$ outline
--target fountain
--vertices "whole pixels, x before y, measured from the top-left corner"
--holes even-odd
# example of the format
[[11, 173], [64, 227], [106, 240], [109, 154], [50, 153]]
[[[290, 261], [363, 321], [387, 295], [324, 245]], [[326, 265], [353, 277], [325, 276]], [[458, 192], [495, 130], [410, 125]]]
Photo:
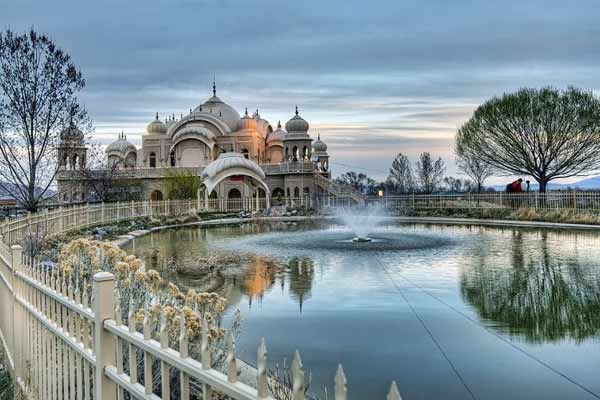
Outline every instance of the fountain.
[[336, 211], [336, 215], [345, 225], [351, 229], [354, 234], [353, 243], [367, 243], [373, 240], [369, 235], [380, 221], [384, 218], [383, 211], [378, 205], [368, 205], [360, 208], [358, 207]]

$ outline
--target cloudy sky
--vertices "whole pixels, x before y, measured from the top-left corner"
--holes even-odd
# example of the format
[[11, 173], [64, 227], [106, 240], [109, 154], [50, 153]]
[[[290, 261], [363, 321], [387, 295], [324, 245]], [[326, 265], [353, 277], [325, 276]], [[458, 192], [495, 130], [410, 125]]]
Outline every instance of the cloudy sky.
[[219, 97], [239, 109], [256, 109], [274, 125], [291, 117], [295, 103], [310, 123], [313, 134], [319, 132], [330, 148], [336, 174], [351, 168], [382, 179], [396, 153], [402, 152], [414, 159], [423, 150], [446, 159], [453, 174], [453, 134], [483, 99], [525, 86], [576, 86], [597, 91], [600, 87], [600, 3], [596, 1], [533, 1], [393, 0], [369, 1], [202, 0], [54, 1], [0, 0], [0, 27], [21, 31], [31, 27], [46, 33], [71, 54], [86, 76], [87, 84], [82, 99], [94, 120], [96, 139], [107, 144], [123, 129], [137, 145], [146, 126], [157, 110], [161, 115], [185, 113], [209, 97], [212, 80], [216, 76]]

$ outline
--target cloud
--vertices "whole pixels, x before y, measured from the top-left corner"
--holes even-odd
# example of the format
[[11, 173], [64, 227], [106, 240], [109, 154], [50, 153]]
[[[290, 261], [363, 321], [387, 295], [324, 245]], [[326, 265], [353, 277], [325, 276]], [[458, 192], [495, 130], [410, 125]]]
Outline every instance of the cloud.
[[0, 26], [22, 31], [32, 26], [47, 33], [71, 54], [86, 76], [87, 86], [81, 97], [94, 120], [97, 138], [105, 142], [123, 129], [131, 140], [139, 143], [142, 132], [157, 111], [164, 115], [185, 113], [209, 97], [213, 75], [217, 78], [219, 96], [240, 110], [256, 108], [274, 124], [290, 118], [297, 103], [302, 114], [327, 141], [332, 157], [360, 167], [385, 171], [398, 151], [414, 154], [430, 149], [451, 161], [454, 132], [484, 99], [525, 86], [578, 86], [599, 91], [600, 34], [595, 0], [580, 0], [575, 7], [567, 2], [538, 0], [493, 2], [432, 0], [427, 2], [383, 0], [369, 5], [363, 1], [345, 0], [288, 2], [277, 0], [258, 0], [248, 3], [229, 0], [164, 0], [152, 2], [107, 0], [96, 2], [22, 0], [1, 5]]

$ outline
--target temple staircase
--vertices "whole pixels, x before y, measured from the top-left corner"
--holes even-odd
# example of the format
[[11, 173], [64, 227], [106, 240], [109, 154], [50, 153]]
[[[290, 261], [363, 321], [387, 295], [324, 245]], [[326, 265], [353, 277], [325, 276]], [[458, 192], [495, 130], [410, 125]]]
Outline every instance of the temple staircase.
[[347, 184], [344, 184], [334, 181], [323, 176], [317, 172], [315, 172], [315, 184], [325, 192], [332, 196], [352, 199], [356, 204], [360, 205], [364, 205], [366, 202], [366, 196], [362, 193], [351, 186]]

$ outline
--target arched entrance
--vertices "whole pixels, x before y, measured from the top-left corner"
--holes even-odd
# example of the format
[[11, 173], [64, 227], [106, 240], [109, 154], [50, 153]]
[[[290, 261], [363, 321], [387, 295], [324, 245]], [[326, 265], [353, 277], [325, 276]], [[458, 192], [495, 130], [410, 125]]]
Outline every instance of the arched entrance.
[[229, 190], [228, 195], [228, 199], [240, 199], [241, 197], [241, 193], [237, 188], [233, 188]]
[[227, 209], [232, 211], [235, 210], [241, 210], [242, 208], [242, 202], [241, 200], [242, 196], [240, 191], [236, 188], [231, 188], [227, 194]]
[[163, 199], [163, 195], [161, 191], [157, 190], [156, 190], [152, 192], [151, 191], [150, 199], [153, 201], [162, 201]]
[[[249, 210], [253, 209], [253, 200], [252, 198], [253, 188], [261, 187], [265, 192], [266, 209], [270, 207], [270, 191], [268, 186], [265, 181], [265, 174], [261, 167], [253, 161], [245, 158], [241, 153], [225, 153], [220, 155], [218, 159], [210, 163], [202, 172], [202, 176], [203, 182], [206, 188], [205, 193], [205, 204], [208, 209], [208, 194], [214, 190], [218, 192], [219, 196], [224, 196], [219, 199], [220, 207], [229, 209], [234, 205], [240, 208]], [[221, 189], [217, 189], [218, 185], [227, 180], [227, 186], [233, 183], [235, 187], [231, 188], [221, 187]], [[227, 193], [219, 192], [224, 189], [227, 189]]]
[[275, 188], [272, 193], [272, 203], [275, 205], [281, 205], [285, 203], [285, 193], [283, 189], [279, 188]]

